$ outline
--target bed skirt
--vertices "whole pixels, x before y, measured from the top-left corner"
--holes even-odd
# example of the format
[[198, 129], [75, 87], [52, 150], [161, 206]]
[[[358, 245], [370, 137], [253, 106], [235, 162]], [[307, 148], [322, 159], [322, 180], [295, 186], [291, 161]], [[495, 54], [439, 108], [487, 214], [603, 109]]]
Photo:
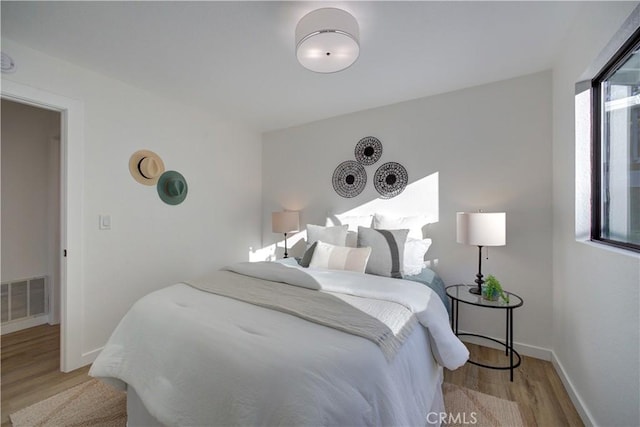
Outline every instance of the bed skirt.
[[[163, 425], [158, 421], [147, 411], [139, 397], [133, 388], [129, 387], [127, 391], [127, 427], [163, 427]], [[438, 387], [437, 386], [430, 407], [429, 413], [445, 413], [443, 392], [442, 391], [442, 375]], [[429, 417], [425, 414], [426, 421], [424, 425], [427, 426], [440, 427], [440, 417]], [[429, 422], [432, 419], [433, 423]]]
[[[416, 328], [401, 348], [394, 361], [388, 364], [388, 371], [378, 373], [382, 375], [387, 375], [394, 380], [389, 383], [406, 400], [416, 396], [422, 396], [423, 401], [414, 403], [419, 406], [410, 418], [409, 424], [414, 425], [421, 425], [438, 426], [440, 417], [428, 414], [445, 412], [442, 388], [444, 374], [443, 367], [439, 366], [432, 354], [430, 341], [425, 328]], [[127, 395], [128, 427], [140, 427], [161, 426], [164, 425], [149, 413], [133, 386], [128, 385]], [[227, 425], [233, 424], [232, 420], [219, 419], [217, 423]], [[215, 414], [212, 413], [211, 426], [216, 424]], [[436, 423], [428, 423], [432, 420]]]

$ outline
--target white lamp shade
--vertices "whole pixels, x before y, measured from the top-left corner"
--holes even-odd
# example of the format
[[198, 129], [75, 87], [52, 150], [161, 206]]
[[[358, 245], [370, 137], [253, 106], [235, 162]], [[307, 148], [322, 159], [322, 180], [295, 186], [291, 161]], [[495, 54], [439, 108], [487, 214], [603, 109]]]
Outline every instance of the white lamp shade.
[[506, 213], [467, 213], [457, 212], [457, 242], [470, 245], [483, 246], [502, 246], [506, 244]]
[[282, 212], [272, 212], [272, 231], [275, 233], [286, 233], [299, 230], [299, 213], [296, 211], [286, 211]]
[[310, 70], [321, 73], [331, 73], [343, 70], [353, 64], [359, 56], [359, 27], [355, 18], [346, 11], [335, 8], [321, 8], [313, 11], [304, 16], [299, 22], [296, 28], [296, 52], [297, 58], [301, 65]]

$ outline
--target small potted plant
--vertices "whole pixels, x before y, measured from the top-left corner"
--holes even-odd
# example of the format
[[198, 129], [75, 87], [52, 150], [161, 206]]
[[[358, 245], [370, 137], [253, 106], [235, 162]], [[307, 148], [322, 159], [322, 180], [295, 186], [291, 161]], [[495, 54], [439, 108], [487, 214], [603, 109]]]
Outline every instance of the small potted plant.
[[486, 280], [484, 285], [482, 289], [482, 294], [485, 299], [492, 301], [496, 301], [499, 297], [502, 298], [505, 303], [509, 303], [509, 298], [504, 292], [499, 281], [493, 275], [489, 275]]

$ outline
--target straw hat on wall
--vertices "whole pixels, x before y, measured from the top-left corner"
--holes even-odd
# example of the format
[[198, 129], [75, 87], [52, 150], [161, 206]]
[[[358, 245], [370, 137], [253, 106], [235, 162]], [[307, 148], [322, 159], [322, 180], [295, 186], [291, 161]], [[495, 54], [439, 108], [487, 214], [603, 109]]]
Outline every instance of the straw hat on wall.
[[139, 150], [132, 155], [129, 161], [129, 167], [132, 177], [138, 182], [142, 184], [151, 186], [156, 184], [159, 178], [165, 170], [164, 164], [161, 158], [155, 153], [149, 150]]

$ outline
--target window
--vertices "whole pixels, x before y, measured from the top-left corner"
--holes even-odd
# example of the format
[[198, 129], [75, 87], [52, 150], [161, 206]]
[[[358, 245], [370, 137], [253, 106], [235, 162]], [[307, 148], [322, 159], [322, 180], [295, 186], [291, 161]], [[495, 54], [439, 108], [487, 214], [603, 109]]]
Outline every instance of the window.
[[593, 105], [592, 124], [593, 135], [592, 172], [592, 222], [591, 239], [640, 252], [640, 30], [638, 30], [613, 57], [596, 78], [592, 80]]

